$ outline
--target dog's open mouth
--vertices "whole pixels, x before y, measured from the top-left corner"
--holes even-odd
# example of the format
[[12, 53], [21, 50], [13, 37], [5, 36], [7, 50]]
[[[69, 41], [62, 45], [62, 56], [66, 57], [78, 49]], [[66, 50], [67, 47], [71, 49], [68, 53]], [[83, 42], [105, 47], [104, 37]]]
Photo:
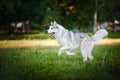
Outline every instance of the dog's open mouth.
[[54, 32], [49, 33], [50, 36], [52, 36], [56, 33]]

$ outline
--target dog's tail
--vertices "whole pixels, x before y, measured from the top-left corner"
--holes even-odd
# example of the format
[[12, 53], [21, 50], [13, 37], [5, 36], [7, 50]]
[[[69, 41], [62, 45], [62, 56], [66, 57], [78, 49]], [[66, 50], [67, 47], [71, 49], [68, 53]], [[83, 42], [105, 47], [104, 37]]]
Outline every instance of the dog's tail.
[[96, 31], [92, 37], [94, 41], [99, 41], [108, 35], [108, 31], [104, 29], [100, 29]]

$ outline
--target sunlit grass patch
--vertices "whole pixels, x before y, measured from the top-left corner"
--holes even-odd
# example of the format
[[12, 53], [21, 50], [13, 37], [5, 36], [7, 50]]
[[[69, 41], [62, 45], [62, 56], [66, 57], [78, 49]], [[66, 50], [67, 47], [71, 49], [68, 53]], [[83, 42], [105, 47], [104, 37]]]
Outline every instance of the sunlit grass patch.
[[28, 40], [24, 39], [22, 40], [0, 40], [0, 46], [1, 44], [0, 48], [13, 48], [20, 47], [18, 48], [23, 47], [31, 47], [44, 46], [58, 46], [57, 42], [56, 41], [51, 39], [41, 40], [37, 39], [39, 40]]
[[95, 42], [97, 46], [98, 45], [120, 45], [120, 39], [111, 39], [107, 38], [105, 39], [104, 39], [98, 42]]
[[[13, 48], [20, 47], [18, 48], [25, 47], [39, 47], [42, 46], [40, 47], [45, 46], [59, 46], [56, 40], [54, 39], [38, 40], [40, 39], [30, 40], [23, 39], [21, 40], [0, 40], [0, 46], [1, 44], [0, 48]], [[120, 45], [120, 39], [110, 39], [106, 38], [108, 39], [104, 39], [99, 42], [95, 42], [95, 45]]]

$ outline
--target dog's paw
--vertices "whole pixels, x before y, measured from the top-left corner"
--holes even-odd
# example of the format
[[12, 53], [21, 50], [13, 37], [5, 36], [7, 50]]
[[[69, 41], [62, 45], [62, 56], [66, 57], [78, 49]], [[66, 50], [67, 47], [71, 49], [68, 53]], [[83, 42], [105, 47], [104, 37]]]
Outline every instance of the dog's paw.
[[62, 54], [60, 53], [56, 54], [59, 56]]
[[91, 56], [90, 61], [93, 61], [94, 58], [92, 57]]
[[84, 58], [83, 61], [86, 62], [87, 60], [87, 58]]
[[57, 54], [59, 56], [62, 54]]
[[60, 56], [62, 54], [61, 50], [59, 50], [57, 55]]

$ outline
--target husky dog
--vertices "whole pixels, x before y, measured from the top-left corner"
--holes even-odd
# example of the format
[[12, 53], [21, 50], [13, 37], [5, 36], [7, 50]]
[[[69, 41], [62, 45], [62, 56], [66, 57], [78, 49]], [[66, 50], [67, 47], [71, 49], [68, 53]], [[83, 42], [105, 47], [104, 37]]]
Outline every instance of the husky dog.
[[51, 23], [51, 24], [48, 30], [47, 30], [50, 36], [54, 36], [56, 39], [59, 45], [61, 45], [61, 47], [59, 51], [58, 50], [58, 55], [61, 55], [63, 51], [66, 51], [66, 54], [69, 55], [75, 55], [75, 53], [71, 52], [73, 50], [77, 48], [80, 48], [81, 53], [83, 57], [83, 61], [87, 61], [88, 57], [90, 60], [93, 60], [93, 57], [91, 53], [94, 46], [94, 41], [98, 41], [107, 36], [108, 34], [108, 32], [104, 29], [100, 29], [93, 34], [94, 35], [89, 35], [85, 33], [81, 33], [75, 32], [77, 33], [68, 30], [66, 29], [61, 25], [57, 23], [56, 22], [56, 21], [52, 22]]

